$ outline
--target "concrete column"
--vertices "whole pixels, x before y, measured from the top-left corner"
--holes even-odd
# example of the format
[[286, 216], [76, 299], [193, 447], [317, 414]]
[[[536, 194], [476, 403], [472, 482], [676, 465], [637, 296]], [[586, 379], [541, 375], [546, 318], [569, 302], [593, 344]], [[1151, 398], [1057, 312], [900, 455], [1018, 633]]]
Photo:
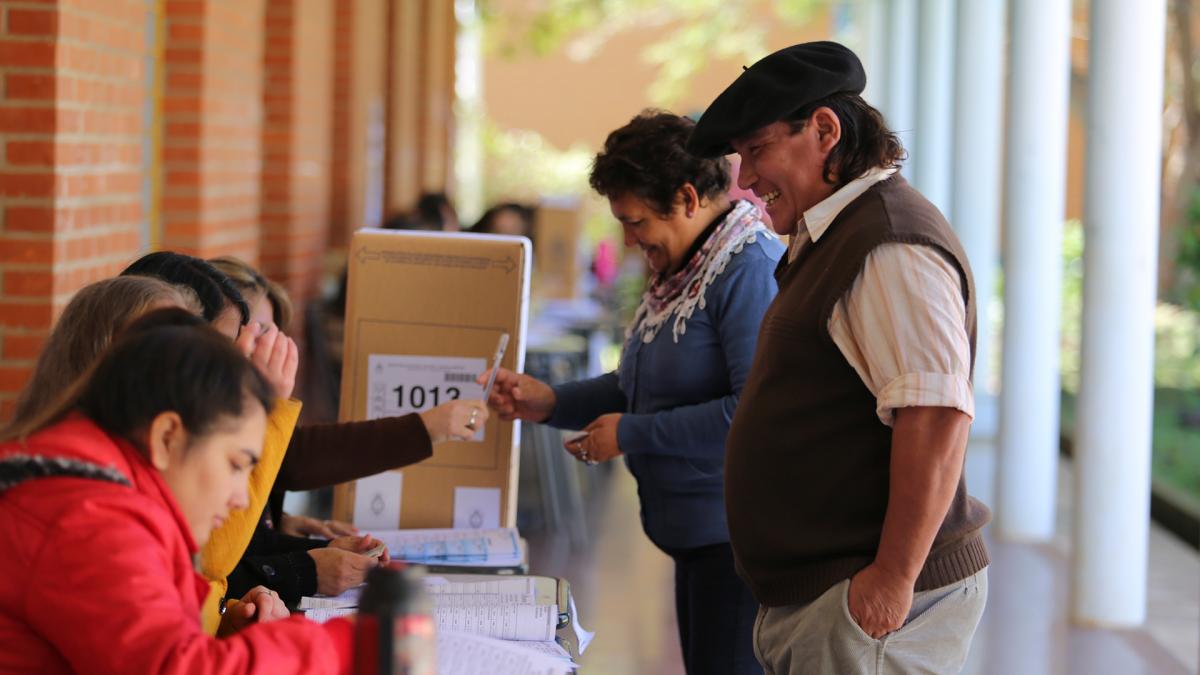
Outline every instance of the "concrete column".
[[1091, 4], [1085, 216], [1084, 293], [1080, 391], [1076, 440], [1076, 496], [1071, 615], [1080, 624], [1132, 628], [1145, 619], [1153, 394], [1154, 310], [1156, 301], [1166, 0], [1111, 0]]
[[[951, 181], [951, 169], [953, 130], [955, 51], [955, 2], [951, 0], [921, 0], [919, 8], [918, 91], [916, 106], [916, 137], [912, 155], [917, 159], [914, 185], [945, 215], [950, 215]], [[979, 0], [974, 0], [967, 5], [977, 4]]]
[[484, 176], [485, 155], [483, 134], [486, 116], [483, 105], [483, 25], [475, 0], [455, 0], [456, 27], [457, 26], [454, 73], [455, 103], [457, 110], [456, 123], [453, 127], [455, 153], [453, 157], [453, 182], [457, 213], [463, 223], [474, 223], [485, 211]]
[[868, 103], [880, 110], [886, 110], [886, 104], [888, 61], [887, 56], [889, 31], [887, 26], [888, 8], [888, 0], [860, 0], [855, 6], [856, 39], [857, 43], [855, 48], [863, 63], [867, 76], [867, 84], [862, 96]]
[[1003, 157], [1004, 52], [1006, 0], [973, 0], [958, 7], [956, 61], [951, 222], [957, 231], [973, 269], [977, 291], [978, 326], [974, 384], [976, 413], [971, 436], [985, 440], [994, 439], [997, 431], [996, 387], [990, 376], [993, 366], [992, 352], [994, 341], [988, 318], [999, 259], [1002, 169]]
[[1044, 541], [1053, 536], [1059, 439], [1061, 271], [1062, 228], [1064, 216], [1069, 93], [1070, 0], [1013, 0], [1010, 21], [1008, 123], [1006, 154], [1007, 198], [1003, 249], [1005, 284], [1005, 314], [996, 514], [996, 527], [1003, 536]]
[[910, 179], [915, 175], [916, 159], [913, 155], [914, 141], [916, 88], [917, 28], [918, 7], [917, 0], [891, 0], [888, 6], [887, 25], [888, 35], [887, 46], [886, 101], [885, 117], [891, 129], [897, 132], [905, 148], [909, 150], [910, 156], [903, 166], [903, 174]]

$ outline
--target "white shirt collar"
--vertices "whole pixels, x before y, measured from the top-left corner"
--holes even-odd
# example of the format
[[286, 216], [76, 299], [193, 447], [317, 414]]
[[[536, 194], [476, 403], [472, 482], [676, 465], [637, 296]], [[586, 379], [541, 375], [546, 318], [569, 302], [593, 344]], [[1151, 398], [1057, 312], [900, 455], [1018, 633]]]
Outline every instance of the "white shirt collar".
[[817, 242], [841, 211], [873, 185], [892, 176], [898, 170], [895, 166], [888, 168], [872, 168], [828, 197], [804, 212], [802, 219], [797, 226], [804, 225], [812, 242]]

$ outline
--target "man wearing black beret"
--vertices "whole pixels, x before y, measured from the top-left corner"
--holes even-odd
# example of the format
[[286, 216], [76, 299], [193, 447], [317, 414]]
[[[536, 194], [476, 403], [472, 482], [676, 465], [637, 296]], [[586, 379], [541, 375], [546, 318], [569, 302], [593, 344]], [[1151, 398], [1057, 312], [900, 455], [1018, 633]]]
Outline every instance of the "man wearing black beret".
[[733, 420], [726, 447], [726, 510], [737, 565], [761, 605], [754, 635], [756, 654], [768, 673], [959, 672], [986, 602], [988, 556], [980, 531], [990, 518], [987, 508], [967, 495], [963, 471], [968, 432], [974, 410], [971, 375], [975, 353], [976, 295], [966, 255], [943, 215], [896, 172], [905, 152], [879, 112], [860, 98], [866, 79], [859, 58], [838, 43], [818, 42], [793, 46], [771, 54], [744, 71], [707, 109], [689, 139], [689, 150], [704, 157], [737, 152], [742, 159], [738, 184], [761, 197], [777, 231], [792, 236], [788, 252], [775, 273], [780, 290], [764, 317], [752, 367]]

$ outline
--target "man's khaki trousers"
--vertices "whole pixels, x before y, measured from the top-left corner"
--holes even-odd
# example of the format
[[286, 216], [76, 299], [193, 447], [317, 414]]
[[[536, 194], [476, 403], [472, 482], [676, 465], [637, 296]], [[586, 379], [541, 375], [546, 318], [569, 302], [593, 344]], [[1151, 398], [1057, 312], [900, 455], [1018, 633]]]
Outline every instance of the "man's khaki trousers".
[[871, 638], [852, 619], [846, 602], [850, 580], [841, 582], [807, 605], [760, 608], [753, 633], [755, 654], [768, 675], [852, 675], [947, 674], [960, 672], [968, 655], [969, 646], [986, 604], [988, 583], [986, 568], [971, 577], [944, 587], [915, 594], [913, 605], [906, 622], [900, 629], [877, 640]]

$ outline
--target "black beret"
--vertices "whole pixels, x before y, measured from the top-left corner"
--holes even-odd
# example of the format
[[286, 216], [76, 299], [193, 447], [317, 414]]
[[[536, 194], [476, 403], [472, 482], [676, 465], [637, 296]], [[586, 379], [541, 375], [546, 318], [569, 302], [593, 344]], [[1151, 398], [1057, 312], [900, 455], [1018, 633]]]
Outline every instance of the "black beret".
[[787, 117], [807, 105], [836, 93], [845, 92], [859, 94], [865, 89], [866, 77], [861, 61], [851, 50], [836, 42], [822, 41], [794, 45], [768, 55], [748, 68], [714, 100], [698, 121], [689, 139], [687, 148], [692, 154], [703, 157], [715, 157], [733, 152], [730, 142]]

